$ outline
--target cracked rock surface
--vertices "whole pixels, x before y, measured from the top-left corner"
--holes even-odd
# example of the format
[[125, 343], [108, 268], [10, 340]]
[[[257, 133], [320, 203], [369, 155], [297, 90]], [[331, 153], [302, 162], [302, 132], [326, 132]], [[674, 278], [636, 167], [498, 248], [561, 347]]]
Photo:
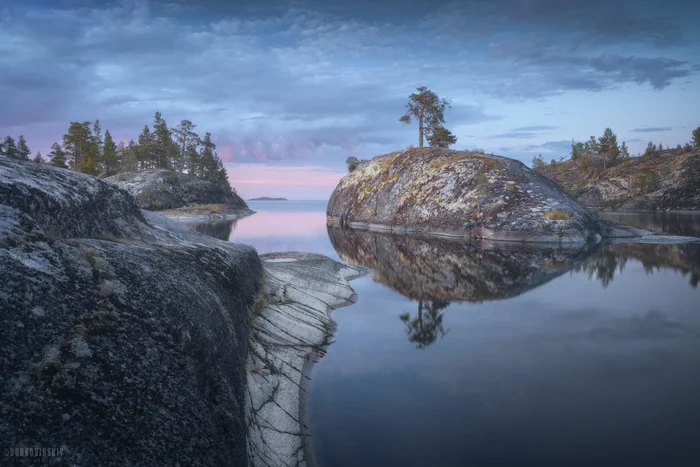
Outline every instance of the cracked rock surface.
[[334, 331], [334, 324], [330, 316], [331, 310], [354, 303], [356, 295], [347, 281], [364, 273], [364, 268], [339, 263], [322, 255], [294, 252], [261, 254], [265, 272], [265, 283], [253, 324], [248, 362], [248, 393], [246, 403], [248, 426], [248, 447], [249, 459], [252, 466], [300, 466], [313, 465], [309, 458], [312, 454], [305, 449], [308, 435], [305, 423], [306, 386], [313, 363], [324, 354]]

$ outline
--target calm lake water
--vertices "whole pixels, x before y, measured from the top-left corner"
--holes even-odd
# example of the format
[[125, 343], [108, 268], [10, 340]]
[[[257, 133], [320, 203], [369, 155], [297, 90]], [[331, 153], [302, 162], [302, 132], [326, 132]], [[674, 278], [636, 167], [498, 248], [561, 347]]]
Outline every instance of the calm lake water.
[[[566, 465], [657, 466], [700, 466], [700, 245], [660, 245], [616, 244], [584, 251], [524, 248], [516, 250], [482, 249], [457, 241], [403, 237], [326, 229], [325, 202], [249, 202], [258, 213], [234, 222], [195, 226], [207, 234], [255, 246], [261, 252], [296, 250], [316, 252], [372, 268], [372, 274], [351, 282], [360, 297], [355, 305], [334, 311], [337, 330], [327, 354], [314, 367], [309, 385], [308, 408], [311, 448], [319, 466], [562, 466]], [[608, 214], [606, 218], [669, 234], [700, 235], [700, 215], [666, 214]]]

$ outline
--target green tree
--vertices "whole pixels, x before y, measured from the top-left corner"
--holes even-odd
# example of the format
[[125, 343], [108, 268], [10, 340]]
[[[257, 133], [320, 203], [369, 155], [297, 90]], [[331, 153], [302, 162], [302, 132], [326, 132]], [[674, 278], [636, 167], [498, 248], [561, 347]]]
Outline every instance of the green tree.
[[212, 175], [216, 168], [215, 155], [215, 151], [216, 145], [211, 140], [211, 135], [208, 131], [202, 140], [199, 161], [199, 177], [205, 180], [211, 180]]
[[624, 140], [620, 148], [620, 157], [624, 160], [626, 160], [630, 158], [630, 156], [628, 148], [625, 141], [624, 143]]
[[357, 169], [359, 165], [359, 161], [356, 157], [352, 156], [350, 156], [346, 159], [346, 163], [348, 168], [348, 172], [352, 172]]
[[582, 142], [575, 142], [572, 138], [571, 151], [571, 158], [572, 160], [576, 160], [584, 156], [585, 152], [585, 144]]
[[[91, 127], [91, 122], [87, 121], [83, 122], [71, 122], [68, 131], [63, 137], [63, 145], [69, 165], [76, 169], [90, 153], [90, 147], [93, 142]], [[87, 168], [93, 164], [87, 164]]]
[[153, 153], [153, 147], [154, 145], [153, 136], [147, 124], [145, 125], [139, 138], [138, 143], [138, 154], [137, 154], [141, 169], [153, 168], [155, 159]]
[[43, 159], [40, 151], [37, 151], [37, 152], [34, 158], [33, 159], [34, 162], [39, 163], [44, 163], [44, 161]]
[[700, 127], [696, 127], [692, 132], [692, 142], [693, 146], [698, 147], [700, 147]]
[[14, 138], [7, 136], [2, 144], [2, 151], [3, 155], [9, 158], [19, 159], [17, 147]]
[[30, 157], [31, 152], [29, 148], [23, 135], [20, 135], [18, 139], [17, 148], [17, 158], [21, 160], [30, 160], [29, 155]]
[[103, 154], [102, 158], [103, 162], [103, 168], [106, 173], [110, 175], [115, 173], [118, 171], [119, 167], [117, 155], [117, 146], [115, 143], [109, 130], [105, 131], [103, 146]]
[[444, 123], [444, 112], [445, 108], [449, 108], [450, 104], [444, 99], [439, 98], [437, 94], [432, 91], [428, 90], [425, 86], [417, 87], [417, 93], [412, 93], [409, 97], [409, 101], [406, 105], [407, 110], [405, 115], [398, 120], [409, 125], [414, 117], [418, 122], [418, 147], [422, 149], [423, 145], [425, 128], [436, 128]]
[[120, 169], [121, 172], [130, 172], [138, 170], [139, 166], [139, 147], [134, 140], [130, 140], [128, 144], [124, 150], [122, 163]]
[[429, 129], [427, 138], [428, 142], [431, 147], [444, 148], [449, 148], [449, 146], [454, 144], [457, 142], [457, 138], [447, 129], [441, 125], [437, 126]]
[[178, 147], [178, 157], [175, 165], [178, 172], [184, 172], [185, 165], [188, 161], [188, 147], [199, 139], [194, 130], [197, 126], [188, 120], [182, 120], [178, 128], [174, 129], [173, 132], [175, 136], [175, 140]]
[[651, 141], [650, 140], [644, 152], [643, 156], [650, 157], [651, 157], [655, 156], [657, 152], [657, 148], [655, 144]]
[[532, 162], [532, 168], [534, 169], [538, 169], [544, 167], [546, 164], [541, 154], [537, 154], [539, 155], [533, 157]]
[[158, 169], [166, 169], [170, 167], [173, 142], [172, 141], [172, 133], [167, 126], [166, 122], [162, 117], [161, 112], [156, 112], [154, 117], [153, 134], [153, 149]]
[[60, 144], [56, 142], [51, 145], [51, 151], [49, 154], [49, 164], [56, 167], [64, 168], [68, 168], [67, 162], [67, 156]]
[[616, 164], [620, 153], [620, 149], [617, 142], [617, 137], [613, 131], [609, 128], [606, 128], [602, 136], [598, 140], [598, 153], [604, 157], [604, 168], [611, 167]]
[[103, 165], [103, 157], [104, 143], [102, 137], [101, 124], [98, 118], [93, 124], [92, 137], [92, 143], [90, 152], [93, 158], [97, 161], [98, 165]]

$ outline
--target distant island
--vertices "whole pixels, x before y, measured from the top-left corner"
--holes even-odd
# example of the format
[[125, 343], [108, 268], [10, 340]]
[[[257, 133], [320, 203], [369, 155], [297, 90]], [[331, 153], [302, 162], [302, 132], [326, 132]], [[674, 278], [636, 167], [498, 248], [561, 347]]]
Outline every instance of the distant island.
[[287, 201], [287, 199], [286, 198], [264, 197], [261, 197], [257, 198], [252, 198], [248, 200], [250, 201]]

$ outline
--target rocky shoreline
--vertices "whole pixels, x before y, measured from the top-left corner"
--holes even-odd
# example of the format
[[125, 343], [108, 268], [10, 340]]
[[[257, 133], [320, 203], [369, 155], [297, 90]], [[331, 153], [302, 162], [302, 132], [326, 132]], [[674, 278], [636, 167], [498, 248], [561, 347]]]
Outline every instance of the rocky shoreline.
[[[354, 293], [346, 280], [360, 271], [318, 255], [293, 253], [296, 263], [278, 263], [268, 255], [260, 258], [252, 247], [215, 240], [162, 215], [139, 209], [133, 197], [113, 184], [70, 170], [0, 158], [0, 306], [1, 373], [0, 378], [0, 437], [13, 447], [55, 446], [63, 449], [61, 462], [68, 465], [265, 465], [264, 456], [292, 457], [302, 452], [306, 435], [303, 430], [304, 379], [308, 377], [310, 353], [320, 351], [332, 332], [329, 310], [352, 302]], [[261, 411], [290, 428], [295, 435], [286, 439], [254, 415]], [[273, 403], [265, 406], [247, 404], [271, 395]], [[285, 391], [275, 392], [275, 381], [285, 385]]]

